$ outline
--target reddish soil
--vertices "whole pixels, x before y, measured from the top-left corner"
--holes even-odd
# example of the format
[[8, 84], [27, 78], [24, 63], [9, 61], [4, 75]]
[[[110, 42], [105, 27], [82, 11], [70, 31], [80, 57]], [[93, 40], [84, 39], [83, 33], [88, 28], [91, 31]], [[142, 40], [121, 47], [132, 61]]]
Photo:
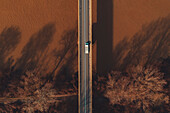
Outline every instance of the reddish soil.
[[65, 1], [61, 0], [35, 0], [37, 1], [29, 0], [21, 0], [23, 1], [17, 0], [5, 0], [1, 1], [0, 2], [0, 23], [1, 21], [0, 27], [0, 31], [1, 31], [6, 27], [15, 26], [19, 26], [20, 29], [22, 33], [22, 39], [14, 54], [17, 58], [22, 48], [27, 42], [32, 35], [37, 32], [45, 25], [53, 21], [56, 25], [56, 32], [55, 34], [53, 43], [51, 44], [51, 48], [53, 48], [57, 45], [58, 41], [59, 40], [60, 40], [62, 35], [66, 30], [73, 29], [78, 26], [77, 25], [77, 7], [78, 3], [77, 0], [69, 0]]

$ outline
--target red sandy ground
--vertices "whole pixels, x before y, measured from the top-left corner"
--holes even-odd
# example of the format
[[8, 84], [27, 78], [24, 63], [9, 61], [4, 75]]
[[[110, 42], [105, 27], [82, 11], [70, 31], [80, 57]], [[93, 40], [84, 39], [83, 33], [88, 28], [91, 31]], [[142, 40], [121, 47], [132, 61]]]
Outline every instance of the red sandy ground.
[[[56, 46], [64, 31], [75, 28], [77, 25], [77, 19], [78, 9], [77, 11], [78, 0], [69, 0], [65, 1], [61, 0], [35, 0], [37, 1], [29, 0], [0, 0], [0, 31], [6, 27], [13, 25], [19, 26], [22, 32], [22, 39], [20, 44], [17, 48], [15, 52], [13, 53], [15, 57], [19, 56], [23, 46], [25, 45], [32, 34], [37, 32], [40, 29], [46, 24], [50, 22], [55, 22], [57, 30], [56, 33], [55, 38], [52, 44], [51, 43], [51, 48], [54, 48]], [[170, 1], [168, 0], [131, 0], [126, 1], [122, 0], [113, 0], [113, 38], [113, 47], [126, 36], [129, 37], [133, 36], [137, 31], [141, 29], [142, 25], [150, 22], [158, 18], [167, 16], [170, 12]], [[93, 0], [93, 23], [97, 23], [97, 5], [96, 7], [97, 0]], [[95, 50], [94, 51], [94, 57], [93, 59], [95, 64]], [[95, 45], [94, 48], [95, 49]]]

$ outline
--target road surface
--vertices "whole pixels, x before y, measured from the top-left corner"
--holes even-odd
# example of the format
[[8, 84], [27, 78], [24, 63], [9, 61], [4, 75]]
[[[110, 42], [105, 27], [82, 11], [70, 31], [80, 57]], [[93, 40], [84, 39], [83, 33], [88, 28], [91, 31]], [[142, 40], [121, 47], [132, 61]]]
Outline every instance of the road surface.
[[79, 94], [79, 113], [92, 113], [92, 50], [92, 44], [90, 44], [90, 50], [88, 54], [85, 53], [85, 43], [89, 41], [92, 42], [92, 26], [91, 5], [91, 0], [79, 0], [78, 14], [78, 18], [79, 22], [78, 24], [79, 32], [78, 30], [79, 36], [79, 57]]

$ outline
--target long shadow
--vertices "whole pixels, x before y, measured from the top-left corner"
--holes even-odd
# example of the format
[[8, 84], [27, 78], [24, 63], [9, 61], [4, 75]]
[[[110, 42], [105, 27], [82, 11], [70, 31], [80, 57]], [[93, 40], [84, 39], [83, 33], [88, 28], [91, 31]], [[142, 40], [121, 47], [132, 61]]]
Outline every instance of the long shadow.
[[[21, 37], [21, 33], [19, 28], [15, 26], [11, 26], [13, 27], [5, 28], [0, 35], [0, 69], [1, 71], [6, 68], [8, 68], [6, 65], [7, 61], [6, 63], [6, 58], [7, 58], [9, 54], [13, 52], [20, 41]], [[9, 63], [9, 60], [12, 58], [9, 58], [8, 61]]]
[[45, 51], [48, 47], [49, 43], [52, 41], [54, 34], [56, 30], [55, 28], [55, 24], [54, 23], [51, 23], [47, 24], [40, 30], [36, 33], [32, 35], [30, 39], [23, 49], [21, 53], [22, 55], [17, 61], [15, 65], [15, 72], [22, 73], [26, 71], [31, 71], [35, 69], [39, 63], [41, 58], [45, 52]]
[[[138, 32], [132, 37], [130, 42], [124, 39], [123, 41], [118, 44], [114, 50], [113, 55], [114, 56], [117, 56], [117, 58], [116, 57], [113, 58], [114, 63], [113, 70], [124, 71], [130, 67], [131, 66], [135, 66], [140, 65], [146, 67], [149, 65], [152, 65], [158, 62], [163, 58], [167, 58], [168, 56], [168, 46], [170, 41], [170, 37], [169, 28], [170, 22], [169, 20], [170, 16], [166, 16], [168, 17], [158, 19], [158, 20], [152, 22], [148, 25], [146, 25]], [[116, 62], [116, 61], [118, 58], [120, 60]], [[117, 54], [118, 52], [122, 54]]]
[[[50, 74], [50, 79], [54, 79], [54, 86], [59, 92], [61, 88], [62, 89], [63, 89], [69, 93], [76, 92], [77, 92], [77, 76], [78, 78], [77, 67], [74, 66], [77, 65], [77, 56], [78, 52], [77, 37], [77, 29], [73, 29], [65, 32], [60, 42], [60, 46], [59, 51], [53, 51], [53, 53], [58, 62], [53, 68], [54, 68]], [[5, 92], [10, 89], [8, 87], [11, 82], [20, 80], [20, 75], [25, 73], [27, 71], [31, 71], [39, 67], [39, 62], [45, 62], [41, 60], [42, 55], [43, 57], [44, 51], [48, 48], [48, 44], [52, 41], [54, 33], [55, 33], [55, 25], [50, 23], [46, 25], [40, 30], [36, 33], [32, 35], [30, 39], [23, 49], [21, 53], [22, 53], [21, 57], [17, 60], [15, 65], [13, 65], [13, 70], [10, 74], [10, 75], [9, 79], [6, 79], [7, 82], [3, 84], [4, 89], [5, 91], [1, 91], [4, 97]], [[77, 102], [76, 97], [72, 100], [68, 99], [61, 103], [59, 103], [59, 106], [62, 106], [68, 102], [74, 101], [75, 103]], [[69, 111], [73, 108], [69, 107], [70, 108], [64, 110]], [[77, 110], [77, 105], [72, 105], [76, 108], [74, 109]], [[58, 70], [57, 73], [55, 73], [57, 69]]]
[[0, 96], [5, 89], [6, 89], [6, 85], [7, 81], [11, 79], [11, 74], [10, 74], [12, 67], [13, 62], [14, 64], [14, 60], [12, 56], [11, 57], [9, 56], [15, 49], [19, 43], [21, 38], [21, 33], [19, 28], [15, 26], [11, 26], [13, 27], [5, 28], [0, 35]]
[[[51, 76], [54, 81], [55, 79], [55, 88], [65, 90], [73, 88], [71, 81], [74, 81], [77, 76], [76, 73], [78, 70], [77, 64], [78, 48], [77, 41], [78, 37], [77, 34], [77, 30], [75, 29], [65, 32], [64, 34], [61, 41], [60, 42], [61, 46], [63, 46], [64, 47], [60, 49], [62, 50], [56, 51], [54, 51], [55, 55], [55, 58], [58, 59], [58, 62], [57, 62], [55, 67], [52, 72], [49, 76]], [[56, 75], [55, 76], [55, 71], [56, 73]], [[57, 73], [56, 70], [57, 70], [58, 70]]]
[[[96, 53], [97, 51], [96, 61], [97, 61], [96, 65], [97, 73], [101, 75], [105, 75], [111, 70], [112, 64], [111, 60], [112, 62], [113, 42], [113, 6], [114, 0], [97, 0], [97, 23], [93, 24], [93, 43], [96, 42], [97, 44], [97, 48]], [[112, 112], [111, 108], [109, 104], [109, 100], [103, 96], [103, 94], [97, 91], [94, 85], [94, 81], [96, 81], [95, 75], [93, 74], [93, 112], [96, 113], [108, 113]]]
[[[129, 42], [126, 37], [119, 43], [116, 46], [113, 51], [113, 57], [111, 61], [113, 65], [112, 66], [112, 70], [114, 71], [127, 72], [128, 68], [139, 65], [145, 67], [151, 65], [157, 68], [161, 69], [161, 72], [165, 73], [165, 80], [169, 82], [169, 77], [167, 77], [169, 70], [167, 69], [169, 60], [168, 61], [169, 55], [168, 50], [169, 52], [170, 33], [169, 29], [170, 23], [170, 16], [168, 16], [164, 18], [160, 18], [154, 21], [153, 21], [149, 24], [142, 27], [142, 29], [133, 36]], [[105, 93], [106, 82], [108, 81], [108, 79], [107, 75], [101, 75], [97, 74], [97, 75], [93, 74], [93, 77], [98, 77], [93, 79], [93, 87], [94, 97], [93, 104], [94, 102], [93, 108], [96, 113], [104, 112], [108, 113], [113, 112], [117, 113], [124, 112], [122, 113], [131, 112], [143, 112], [142, 109], [131, 109], [131, 106], [126, 106], [114, 105], [111, 107], [107, 98], [105, 98], [103, 94]], [[164, 62], [162, 67], [160, 67], [160, 62], [161, 64], [163, 59], [167, 59]], [[105, 109], [101, 107], [103, 105], [107, 105], [106, 109]], [[98, 80], [97, 78], [102, 78], [102, 80]], [[125, 110], [119, 111], [120, 108]], [[169, 84], [166, 86], [168, 87]], [[161, 109], [163, 108], [162, 106]], [[159, 108], [154, 108], [157, 109]]]
[[113, 40], [113, 0], [97, 0], [97, 23], [95, 24], [93, 24], [93, 42], [96, 41], [97, 43], [97, 57], [96, 55], [97, 63], [97, 73], [101, 74], [108, 73], [106, 72], [110, 71], [112, 56]]
[[57, 106], [50, 106], [50, 107], [48, 111], [48, 113], [78, 113], [78, 107], [77, 109], [78, 103], [78, 101], [76, 96], [72, 96], [74, 97], [67, 97], [61, 100], [63, 101], [59, 102]]
[[[0, 59], [1, 63], [0, 64], [3, 64], [2, 68], [4, 69], [0, 68], [0, 72], [4, 72], [2, 73], [2, 77], [0, 80], [0, 91], [1, 96], [3, 94], [5, 90], [8, 90], [8, 85], [13, 81], [17, 81], [19, 80], [21, 75], [24, 74], [25, 71], [30, 71], [35, 70], [38, 66], [39, 63], [42, 62], [41, 58], [44, 54], [47, 48], [48, 48], [48, 44], [52, 41], [54, 33], [55, 33], [55, 25], [54, 23], [50, 23], [46, 25], [40, 30], [36, 33], [32, 35], [30, 39], [23, 49], [22, 48], [21, 56], [20, 58], [16, 60], [15, 64], [14, 65], [14, 60], [11, 56], [5, 63], [5, 59], [9, 54], [10, 52], [14, 50], [17, 44], [18, 44], [21, 37], [21, 33], [18, 28], [14, 27], [8, 28], [10, 29], [6, 29], [1, 33], [0, 40], [0, 49], [0, 54], [1, 52]], [[2, 71], [6, 70], [5, 71], [5, 72]], [[5, 66], [5, 70], [4, 68]]]
[[[56, 50], [56, 49], [53, 51], [55, 59], [57, 59], [56, 65], [53, 70], [48, 76], [51, 77], [46, 79], [51, 81], [50, 82], [54, 81], [54, 87], [57, 91], [59, 93], [67, 93], [65, 94], [73, 93], [77, 93], [78, 81], [78, 69], [76, 65], [77, 65], [78, 51], [77, 38], [78, 40], [77, 32], [77, 28], [75, 29], [66, 31], [63, 36], [61, 40], [60, 39], [61, 49], [57, 51]], [[76, 113], [78, 112], [77, 101], [77, 96], [73, 96], [65, 99], [58, 103], [57, 106], [52, 106], [50, 107], [49, 112], [53, 112], [70, 113]]]

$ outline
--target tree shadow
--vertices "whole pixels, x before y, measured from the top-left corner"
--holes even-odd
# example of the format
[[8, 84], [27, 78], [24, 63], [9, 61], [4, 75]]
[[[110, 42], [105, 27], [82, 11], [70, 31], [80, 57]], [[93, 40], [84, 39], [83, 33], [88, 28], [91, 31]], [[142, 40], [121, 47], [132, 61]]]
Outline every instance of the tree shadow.
[[0, 94], [0, 96], [5, 89], [6, 89], [6, 85], [7, 81], [11, 79], [10, 74], [10, 73], [12, 69], [12, 65], [14, 62], [14, 60], [12, 56], [9, 56], [15, 49], [20, 41], [21, 37], [21, 33], [18, 27], [14, 26], [7, 28], [4, 29], [0, 35], [0, 92], [1, 90]]
[[35, 70], [39, 67], [39, 63], [42, 62], [42, 58], [46, 53], [48, 50], [48, 46], [51, 41], [52, 41], [56, 28], [55, 30], [55, 25], [54, 23], [50, 23], [46, 25], [41, 29], [41, 30], [31, 36], [30, 40], [28, 42], [22, 50], [21, 54], [22, 54], [20, 58], [16, 60], [15, 65], [14, 63], [14, 59], [11, 57], [10, 56], [5, 65], [5, 59], [15, 48], [19, 42], [19, 41], [21, 37], [21, 33], [18, 28], [14, 27], [9, 28], [4, 30], [1, 35], [0, 38], [3, 41], [0, 41], [1, 45], [0, 43], [0, 53], [2, 53], [0, 56], [0, 60], [2, 61], [3, 67], [3, 71], [5, 66], [5, 72], [2, 71], [2, 67], [0, 71], [0, 72], [4, 72], [2, 74], [1, 81], [1, 85], [0, 94], [3, 95], [4, 90], [8, 90], [8, 84], [12, 82], [13, 81], [18, 81], [20, 80], [20, 76], [26, 72], [26, 71], [30, 71]]
[[76, 29], [72, 29], [64, 32], [63, 36], [62, 37], [58, 44], [57, 48], [54, 49], [51, 53], [52, 57], [51, 55], [50, 60], [54, 62], [55, 65], [53, 67], [51, 64], [51, 66], [53, 69], [49, 71], [45, 79], [46, 79], [46, 83], [45, 81], [44, 85], [48, 82], [52, 82], [58, 84], [57, 82], [61, 83], [62, 85], [67, 81], [69, 81], [73, 76], [71, 75], [75, 75], [78, 71], [77, 64], [78, 49], [78, 45], [77, 42], [78, 38], [77, 27]]
[[77, 96], [72, 96], [74, 97], [68, 97], [64, 99], [62, 100], [64, 101], [59, 102], [57, 107], [53, 108], [55, 107], [51, 107], [51, 109], [54, 109], [50, 111], [53, 112], [56, 110], [57, 113], [78, 113], [78, 102], [77, 98], [78, 100]]
[[[45, 80], [48, 80], [48, 82], [52, 82], [54, 84], [54, 88], [57, 90], [58, 94], [70, 94], [77, 93], [78, 91], [78, 66], [77, 68], [78, 62], [78, 43], [77, 45], [78, 35], [77, 29], [78, 28], [66, 31], [65, 32], [59, 43], [60, 45], [60, 50], [54, 49], [53, 54], [56, 61], [54, 69], [48, 74], [48, 78]], [[64, 98], [64, 100], [58, 103], [58, 105], [51, 108], [51, 112], [53, 112], [56, 110], [57, 112], [66, 113], [77, 113], [78, 111], [77, 103], [78, 101], [77, 95], [72, 97], [66, 98]]]
[[113, 52], [113, 65], [112, 69], [115, 70], [124, 71], [130, 67], [133, 66], [141, 65], [145, 67], [147, 67], [147, 65], [154, 64], [163, 58], [167, 58], [169, 54], [168, 53], [168, 45], [170, 41], [170, 33], [169, 29], [170, 23], [170, 16], [166, 16], [168, 17], [158, 19], [158, 20], [152, 22], [148, 25], [143, 26], [143, 28], [132, 37], [130, 42], [127, 41], [125, 37], [116, 47]]
[[[23, 73], [24, 72], [29, 70], [30, 71], [34, 70], [36, 67], [37, 69], [37, 67], [39, 63], [41, 58], [45, 52], [48, 47], [49, 44], [52, 40], [56, 30], [55, 25], [54, 23], [49, 23], [46, 25], [40, 30], [36, 33], [32, 35], [29, 41], [22, 50], [22, 53], [21, 51], [22, 56], [18, 59], [15, 65], [15, 72]], [[43, 62], [42, 60], [41, 62]]]
[[[62, 38], [59, 43], [60, 47], [56, 46], [58, 47], [52, 51], [52, 53], [56, 60], [55, 66], [54, 66], [52, 71], [50, 71], [48, 75], [44, 75], [46, 76], [43, 80], [45, 79], [50, 82], [54, 84], [54, 88], [58, 91], [63, 91], [64, 89], [64, 93], [77, 93], [77, 91], [78, 69], [77, 65], [78, 47], [77, 43], [78, 37], [77, 28], [65, 32]], [[5, 82], [3, 82], [3, 90], [1, 87], [1, 93], [3, 97], [5, 93], [3, 93], [4, 91], [8, 92], [9, 88], [8, 89], [9, 84], [13, 81], [16, 83], [20, 81], [20, 76], [26, 72], [29, 71], [33, 71], [37, 69], [38, 67], [38, 71], [42, 71], [41, 67], [48, 64], [41, 64], [44, 63], [48, 58], [43, 54], [47, 54], [48, 48], [48, 46], [52, 40], [56, 29], [55, 30], [55, 25], [54, 23], [50, 23], [46, 25], [40, 30], [37, 33], [33, 34], [28, 42], [24, 47], [21, 52], [21, 58], [17, 59], [15, 64], [11, 65], [11, 70], [9, 73], [9, 77], [5, 76], [3, 72], [3, 75], [5, 79], [0, 79]], [[15, 48], [14, 41], [16, 44], [17, 40], [18, 39], [12, 40], [9, 39], [13, 45], [5, 48], [4, 51], [3, 57], [4, 59], [0, 59], [0, 60], [5, 61], [5, 56], [6, 58], [7, 56], [7, 52], [9, 53]], [[59, 106], [63, 106], [63, 104], [69, 105], [66, 103], [68, 102], [69, 103], [73, 101], [76, 103], [77, 99], [77, 95], [75, 100], [75, 98], [71, 100], [69, 99], [59, 103]], [[9, 64], [12, 58], [8, 58], [10, 59], [6, 63]], [[69, 108], [65, 110], [69, 111], [73, 108]], [[75, 105], [74, 104], [75, 110], [77, 110], [77, 106]], [[3, 49], [0, 49], [0, 52], [3, 53]], [[4, 40], [3, 43], [7, 44]], [[5, 31], [4, 29], [3, 36]], [[8, 32], [7, 35], [9, 35]]]
[[[144, 67], [151, 65], [157, 66], [161, 61], [162, 63], [162, 59], [165, 59], [169, 57], [169, 52], [168, 54], [169, 49], [170, 35], [170, 28], [169, 30], [170, 22], [170, 16], [168, 16], [164, 18], [160, 18], [154, 21], [147, 25], [144, 25], [142, 29], [133, 36], [129, 42], [126, 37], [121, 41], [117, 44], [113, 51], [112, 60], [109, 61], [113, 63], [112, 64], [111, 68], [113, 71], [117, 71], [126, 72], [131, 66], [135, 66], [140, 65]], [[113, 112], [117, 113], [122, 112], [122, 113], [139, 112], [143, 112], [143, 111], [139, 109], [135, 109], [129, 106], [122, 106], [116, 105], [118, 106], [112, 106], [109, 104], [109, 100], [106, 99], [104, 95], [106, 83], [108, 80], [108, 76], [103, 74], [104, 75], [96, 74], [98, 75], [93, 74], [94, 79], [93, 82], [93, 90], [94, 94], [93, 99], [94, 97], [93, 104], [94, 112], [98, 113], [103, 112], [109, 112], [107, 113]], [[102, 109], [101, 105], [106, 105], [106, 109]], [[119, 108], [124, 109], [123, 111], [120, 111]], [[97, 83], [99, 84], [94, 84]]]
[[[78, 70], [78, 66], [77, 68], [78, 62], [78, 45], [77, 43], [78, 37], [77, 33], [78, 35], [77, 29], [73, 29], [73, 30], [66, 31], [63, 36], [60, 42], [60, 43], [62, 47], [59, 51], [55, 51], [54, 53], [57, 60], [58, 59], [57, 65], [56, 66], [50, 75], [54, 77], [51, 79], [55, 80], [55, 88], [60, 89], [58, 90], [62, 90], [75, 89], [77, 86], [77, 81], [78, 73], [77, 75]], [[56, 74], [53, 73], [56, 72]], [[77, 93], [77, 88], [76, 91]]]
[[0, 70], [2, 71], [6, 68], [10, 67], [12, 63], [12, 57], [10, 57], [9, 60], [8, 58], [6, 63], [6, 59], [9, 55], [9, 54], [13, 52], [20, 41], [21, 37], [21, 33], [18, 27], [14, 26], [8, 28], [6, 28], [1, 32], [0, 37]]

